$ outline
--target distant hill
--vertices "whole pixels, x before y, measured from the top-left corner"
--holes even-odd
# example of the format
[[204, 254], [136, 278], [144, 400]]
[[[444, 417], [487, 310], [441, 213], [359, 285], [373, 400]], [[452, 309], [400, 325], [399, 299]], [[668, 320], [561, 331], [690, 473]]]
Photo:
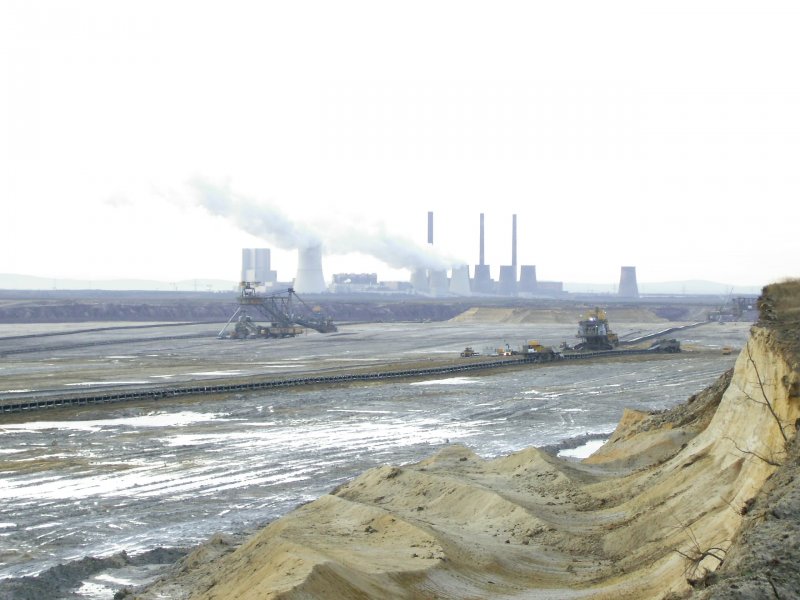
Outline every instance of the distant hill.
[[116, 291], [135, 290], [158, 291], [233, 291], [237, 289], [238, 282], [214, 279], [198, 279], [169, 282], [150, 280], [129, 279], [107, 280], [90, 280], [47, 278], [26, 275], [12, 274], [0, 274], [0, 289], [37, 290], [111, 290]]

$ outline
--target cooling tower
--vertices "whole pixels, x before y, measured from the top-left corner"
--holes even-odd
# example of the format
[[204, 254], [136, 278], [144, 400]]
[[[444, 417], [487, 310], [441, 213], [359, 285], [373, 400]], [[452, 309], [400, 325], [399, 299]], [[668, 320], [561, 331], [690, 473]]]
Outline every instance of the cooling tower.
[[621, 270], [618, 294], [620, 297], [633, 298], [638, 298], [639, 296], [636, 274], [636, 266], [622, 266]]
[[474, 269], [474, 275], [473, 286], [472, 288], [475, 293], [488, 294], [492, 293], [493, 283], [490, 274], [490, 265], [476, 265]]
[[452, 268], [449, 290], [451, 294], [462, 296], [469, 296], [471, 292], [470, 292], [469, 269], [467, 265], [457, 266]]
[[320, 293], [327, 290], [322, 268], [322, 263], [321, 246], [317, 245], [306, 248], [302, 248], [298, 249], [298, 268], [296, 277], [294, 283], [294, 290], [298, 293]]
[[410, 282], [416, 292], [425, 293], [429, 292], [428, 275], [427, 270], [423, 268], [417, 268], [412, 271]]
[[502, 295], [516, 295], [517, 291], [516, 267], [511, 265], [500, 266], [500, 275], [498, 293]]
[[431, 293], [435, 295], [446, 295], [448, 292], [448, 279], [446, 270], [430, 270], [429, 275], [429, 288]]
[[520, 276], [518, 288], [518, 291], [524, 293], [533, 293], [537, 291], [536, 265], [522, 265], [520, 268]]

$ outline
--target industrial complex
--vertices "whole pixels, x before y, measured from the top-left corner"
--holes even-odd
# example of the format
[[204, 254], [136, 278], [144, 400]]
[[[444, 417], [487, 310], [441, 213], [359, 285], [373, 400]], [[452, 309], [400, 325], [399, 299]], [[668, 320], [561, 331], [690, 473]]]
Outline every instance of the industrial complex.
[[[329, 281], [325, 278], [322, 265], [323, 247], [319, 244], [298, 248], [298, 265], [294, 280], [279, 282], [277, 272], [271, 269], [269, 248], [246, 248], [242, 250], [241, 288], [250, 287], [260, 293], [279, 289], [292, 288], [299, 294], [338, 293], [390, 293], [417, 294], [435, 297], [451, 296], [460, 297], [475, 295], [510, 297], [557, 297], [565, 293], [563, 282], [537, 280], [536, 265], [517, 265], [517, 214], [512, 215], [511, 232], [511, 259], [509, 265], [500, 265], [498, 279], [492, 278], [492, 266], [485, 262], [484, 214], [480, 213], [479, 232], [479, 262], [473, 266], [472, 275], [468, 264], [454, 264], [448, 269], [431, 266], [408, 265], [411, 272], [410, 281], [379, 281], [376, 273], [336, 273]], [[617, 296], [634, 299], [639, 297], [635, 266], [621, 266]], [[427, 244], [432, 247], [434, 243], [433, 211], [427, 214]]]

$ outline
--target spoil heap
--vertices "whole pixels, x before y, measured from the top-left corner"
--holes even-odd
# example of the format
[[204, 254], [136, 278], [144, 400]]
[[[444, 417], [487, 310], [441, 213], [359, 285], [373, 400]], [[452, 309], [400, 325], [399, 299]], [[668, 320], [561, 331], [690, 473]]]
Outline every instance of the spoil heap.
[[211, 561], [202, 561], [203, 548], [176, 567], [172, 577], [159, 583], [139, 597], [188, 597], [200, 599], [329, 598], [607, 598], [760, 597], [795, 598], [800, 585], [796, 568], [798, 549], [798, 450], [794, 440], [800, 409], [800, 369], [798, 365], [800, 281], [770, 286], [764, 289], [762, 316], [731, 372], [724, 374], [713, 386], [670, 412], [648, 415], [628, 410], [606, 446], [582, 463], [567, 462], [532, 448], [496, 460], [483, 460], [462, 446], [452, 446], [413, 466], [376, 468], [266, 527], [239, 547]]

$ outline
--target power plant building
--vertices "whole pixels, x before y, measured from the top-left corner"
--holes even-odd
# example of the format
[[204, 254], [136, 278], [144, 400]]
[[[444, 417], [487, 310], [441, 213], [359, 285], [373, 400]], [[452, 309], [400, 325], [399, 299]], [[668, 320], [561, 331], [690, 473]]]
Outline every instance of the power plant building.
[[[322, 246], [318, 245], [298, 249], [298, 261], [296, 277], [292, 282], [280, 283], [302, 294], [316, 294], [330, 291], [344, 293], [417, 293], [436, 296], [498, 295], [503, 296], [559, 296], [564, 294], [563, 282], [547, 281], [537, 281], [537, 265], [518, 265], [517, 228], [517, 214], [512, 214], [511, 240], [511, 264], [499, 266], [499, 278], [496, 282], [491, 276], [491, 266], [485, 262], [485, 214], [480, 212], [479, 233], [479, 258], [471, 280], [469, 266], [465, 264], [453, 264], [448, 279], [448, 271], [432, 261], [426, 265], [427, 258], [422, 258], [421, 265], [413, 269], [409, 282], [379, 282], [377, 273], [337, 273], [332, 279], [330, 287], [326, 284], [322, 266]], [[277, 272], [271, 269], [271, 251], [267, 248], [242, 248], [241, 281], [255, 286], [274, 287], [278, 285]], [[635, 266], [622, 266], [617, 296], [623, 298], [639, 298]], [[427, 212], [427, 243], [432, 246], [434, 238], [433, 223], [433, 212]]]
[[242, 258], [240, 282], [258, 283], [259, 284], [270, 285], [277, 282], [277, 272], [271, 269], [271, 251], [267, 248], [242, 248]]
[[339, 273], [333, 275], [333, 283], [330, 290], [337, 293], [354, 293], [376, 291], [379, 287], [377, 273]]

